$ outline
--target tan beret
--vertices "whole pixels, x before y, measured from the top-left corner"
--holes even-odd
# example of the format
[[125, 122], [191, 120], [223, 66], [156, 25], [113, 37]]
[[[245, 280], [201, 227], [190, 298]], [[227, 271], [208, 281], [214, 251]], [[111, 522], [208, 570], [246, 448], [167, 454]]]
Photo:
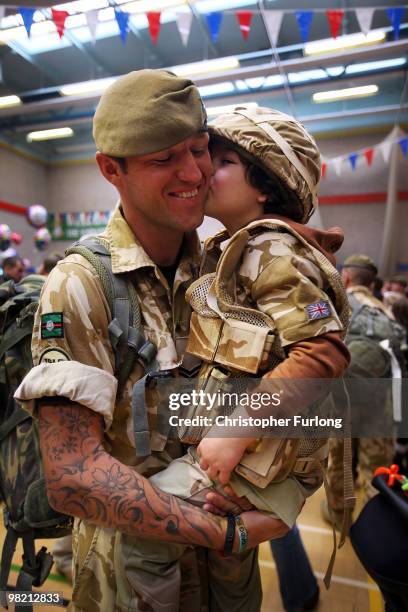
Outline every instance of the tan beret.
[[368, 256], [364, 254], [353, 254], [344, 260], [343, 268], [350, 268], [348, 267], [356, 268], [365, 269], [377, 274], [377, 268], [373, 260]]
[[146, 69], [132, 72], [117, 79], [102, 95], [94, 116], [93, 125], [93, 135], [98, 150], [106, 155], [124, 157], [143, 155], [163, 150], [173, 146], [197, 132], [206, 128], [206, 113], [198, 90], [192, 81], [163, 70]]

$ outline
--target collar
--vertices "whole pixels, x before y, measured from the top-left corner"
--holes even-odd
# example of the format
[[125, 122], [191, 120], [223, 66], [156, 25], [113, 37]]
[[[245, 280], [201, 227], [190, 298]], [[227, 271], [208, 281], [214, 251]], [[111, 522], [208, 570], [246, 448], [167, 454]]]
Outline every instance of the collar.
[[[158, 270], [158, 266], [153, 261], [146, 252], [132, 231], [125, 219], [122, 213], [119, 202], [114, 211], [102, 236], [102, 237], [108, 240], [111, 253], [112, 269], [113, 273], [116, 274], [133, 271], [145, 267], [150, 267]], [[185, 233], [182, 250], [182, 255], [178, 267], [186, 268], [187, 263], [189, 269], [193, 266], [198, 266], [200, 258], [200, 243], [196, 231]]]
[[374, 297], [372, 293], [369, 289], [368, 287], [360, 285], [354, 285], [352, 286], [351, 286], [346, 289], [346, 293], [352, 293], [357, 292], [362, 293], [372, 298]]

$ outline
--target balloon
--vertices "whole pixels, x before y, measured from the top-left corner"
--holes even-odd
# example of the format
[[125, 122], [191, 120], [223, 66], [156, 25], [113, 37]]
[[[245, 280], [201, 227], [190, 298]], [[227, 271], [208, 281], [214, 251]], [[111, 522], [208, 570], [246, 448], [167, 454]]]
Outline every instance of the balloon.
[[35, 233], [34, 237], [34, 241], [36, 248], [40, 251], [41, 251], [45, 250], [51, 241], [51, 235], [47, 228], [39, 228]]
[[14, 248], [10, 247], [9, 248], [5, 250], [0, 252], [0, 261], [2, 262], [6, 259], [10, 257], [13, 257], [17, 255], [17, 251]]
[[46, 208], [41, 205], [37, 204], [29, 207], [27, 211], [27, 218], [29, 223], [34, 227], [38, 228], [42, 227], [46, 224], [48, 215]]
[[22, 235], [17, 232], [12, 232], [11, 235], [11, 241], [16, 244], [19, 245], [21, 244], [22, 240]]
[[0, 224], [0, 250], [3, 251], [7, 250], [10, 246], [11, 242], [11, 230], [9, 226], [5, 224]]

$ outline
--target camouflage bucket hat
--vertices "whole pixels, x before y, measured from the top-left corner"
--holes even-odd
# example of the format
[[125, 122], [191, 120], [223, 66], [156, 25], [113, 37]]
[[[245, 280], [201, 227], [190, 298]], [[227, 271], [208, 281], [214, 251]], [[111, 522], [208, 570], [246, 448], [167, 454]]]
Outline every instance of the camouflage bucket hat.
[[230, 112], [219, 116], [208, 124], [210, 134], [232, 142], [248, 154], [254, 163], [260, 166], [269, 174], [277, 176], [284, 182], [289, 189], [295, 192], [302, 203], [304, 208], [304, 215], [301, 222], [306, 223], [318, 204], [317, 193], [321, 172], [321, 165], [320, 154], [316, 143], [300, 122], [293, 117], [272, 109], [264, 107], [251, 108], [244, 105], [240, 105]]

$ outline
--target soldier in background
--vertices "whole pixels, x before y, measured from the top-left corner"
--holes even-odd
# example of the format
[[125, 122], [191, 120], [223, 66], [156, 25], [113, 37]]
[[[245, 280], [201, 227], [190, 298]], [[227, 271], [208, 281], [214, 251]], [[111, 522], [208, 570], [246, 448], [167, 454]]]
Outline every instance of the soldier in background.
[[25, 268], [23, 260], [17, 255], [5, 258], [2, 264], [3, 270], [3, 274], [0, 278], [0, 283], [5, 282], [9, 280], [13, 280], [17, 283], [21, 281], [25, 274]]
[[[357, 319], [353, 319], [362, 305], [379, 312], [383, 315], [382, 319], [385, 323], [385, 333], [392, 334], [392, 324], [387, 325], [390, 315], [388, 308], [372, 294], [377, 271], [374, 261], [368, 256], [363, 254], [357, 254], [349, 257], [345, 260], [342, 270], [342, 277], [352, 307], [351, 328]], [[365, 502], [376, 493], [371, 484], [374, 470], [380, 466], [387, 466], [392, 462], [394, 451], [394, 437], [366, 437], [353, 440], [354, 462], [358, 468], [358, 483], [363, 489]], [[327, 476], [330, 487], [330, 501], [335, 527], [340, 530], [343, 510], [343, 439], [334, 437], [330, 442], [329, 466]], [[351, 353], [351, 361], [348, 372], [360, 369], [360, 375], [364, 384], [369, 383], [369, 377], [374, 375], [365, 371], [365, 353], [369, 352], [371, 339], [367, 339], [367, 345], [364, 345], [364, 327], [359, 331], [360, 337], [359, 348], [355, 350], [350, 342], [353, 336], [346, 336], [346, 342]], [[325, 499], [321, 504], [322, 517], [328, 522], [332, 522]], [[385, 404], [383, 408], [384, 418], [392, 418], [389, 410]], [[361, 407], [354, 404], [355, 412]], [[353, 414], [353, 398], [351, 408]]]

